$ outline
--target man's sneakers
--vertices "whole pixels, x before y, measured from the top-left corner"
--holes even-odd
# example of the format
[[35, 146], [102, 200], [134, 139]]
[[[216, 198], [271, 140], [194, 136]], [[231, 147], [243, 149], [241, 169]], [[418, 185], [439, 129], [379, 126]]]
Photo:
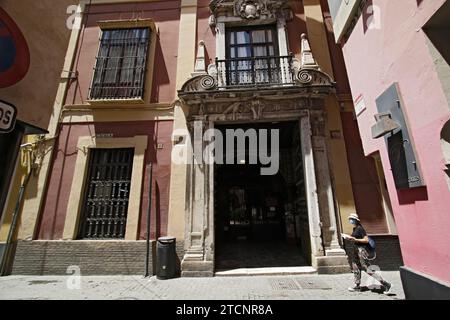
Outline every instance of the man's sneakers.
[[393, 285], [390, 283], [387, 282], [383, 284], [383, 294], [388, 295], [392, 293], [392, 291]]
[[349, 291], [352, 292], [361, 292], [361, 288], [360, 285], [355, 285], [353, 286], [348, 288]]

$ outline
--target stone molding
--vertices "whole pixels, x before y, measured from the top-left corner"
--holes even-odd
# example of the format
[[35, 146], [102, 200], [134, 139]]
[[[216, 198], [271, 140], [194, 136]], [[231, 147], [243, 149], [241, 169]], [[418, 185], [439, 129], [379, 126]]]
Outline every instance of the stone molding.
[[209, 23], [214, 26], [217, 20], [221, 18], [228, 18], [232, 17], [244, 20], [261, 20], [276, 19], [282, 17], [287, 19], [291, 19], [293, 15], [289, 5], [289, 0], [215, 0], [210, 2], [210, 8], [212, 15]]

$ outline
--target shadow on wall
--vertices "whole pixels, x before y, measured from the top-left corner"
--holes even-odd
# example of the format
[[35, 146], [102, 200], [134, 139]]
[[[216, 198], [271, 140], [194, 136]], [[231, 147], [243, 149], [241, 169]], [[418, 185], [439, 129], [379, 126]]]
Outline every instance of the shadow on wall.
[[159, 39], [156, 42], [154, 65], [153, 77], [152, 92], [150, 102], [155, 103], [159, 102], [160, 92], [160, 87], [166, 85], [170, 85], [170, 80], [167, 68], [162, 49]]
[[427, 189], [424, 185], [424, 187], [421, 187], [409, 189], [403, 189], [397, 190], [397, 194], [399, 202], [400, 205], [411, 204], [412, 204], [418, 201], [427, 201], [428, 199], [428, 194]]

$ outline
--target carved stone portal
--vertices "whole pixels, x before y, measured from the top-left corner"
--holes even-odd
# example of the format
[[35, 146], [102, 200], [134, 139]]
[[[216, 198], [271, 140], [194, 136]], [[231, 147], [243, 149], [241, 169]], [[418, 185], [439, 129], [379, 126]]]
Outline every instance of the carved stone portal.
[[[296, 60], [291, 65], [294, 83], [283, 83], [263, 88], [256, 86], [229, 89], [225, 86], [219, 86], [220, 72], [215, 65], [208, 66], [208, 71], [204, 70], [203, 60], [203, 50], [199, 50], [196, 72], [182, 87], [179, 93], [180, 101], [190, 109], [187, 118], [194, 153], [191, 163], [188, 167], [187, 191], [186, 234], [185, 243], [187, 251], [182, 262], [182, 276], [214, 276], [214, 165], [195, 159], [195, 154], [203, 155], [207, 145], [203, 139], [203, 133], [217, 123], [298, 121], [299, 126], [308, 216], [310, 251], [312, 265], [320, 272], [335, 272], [344, 268], [347, 264], [344, 251], [338, 246], [337, 235], [336, 216], [326, 137], [326, 127], [325, 98], [334, 91], [334, 84], [331, 78], [320, 70], [311, 52], [306, 37], [302, 34], [302, 56], [300, 61]], [[229, 9], [231, 4], [234, 11], [239, 4], [239, 13], [249, 18], [261, 16], [276, 4], [280, 9], [286, 1], [211, 1], [216, 10]]]

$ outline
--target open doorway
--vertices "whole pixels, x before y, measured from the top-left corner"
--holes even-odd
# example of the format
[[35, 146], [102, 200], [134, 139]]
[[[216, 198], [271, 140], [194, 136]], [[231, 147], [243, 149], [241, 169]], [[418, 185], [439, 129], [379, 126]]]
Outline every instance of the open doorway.
[[[216, 248], [215, 265], [216, 271], [244, 268], [283, 267], [305, 266], [309, 265], [309, 231], [306, 204], [299, 130], [299, 122], [282, 122], [278, 123], [265, 123], [216, 126], [228, 140], [227, 130], [255, 130], [258, 134], [263, 130], [278, 130], [279, 140], [279, 145], [276, 149], [271, 145], [268, 152], [273, 156], [272, 152], [278, 153], [279, 166], [277, 172], [272, 175], [265, 175], [261, 174], [262, 163], [249, 163], [249, 154], [260, 151], [249, 147], [249, 138], [245, 144], [245, 159], [236, 158], [234, 164], [216, 164], [215, 173], [215, 238]], [[234, 155], [241, 154], [235, 146]]]

